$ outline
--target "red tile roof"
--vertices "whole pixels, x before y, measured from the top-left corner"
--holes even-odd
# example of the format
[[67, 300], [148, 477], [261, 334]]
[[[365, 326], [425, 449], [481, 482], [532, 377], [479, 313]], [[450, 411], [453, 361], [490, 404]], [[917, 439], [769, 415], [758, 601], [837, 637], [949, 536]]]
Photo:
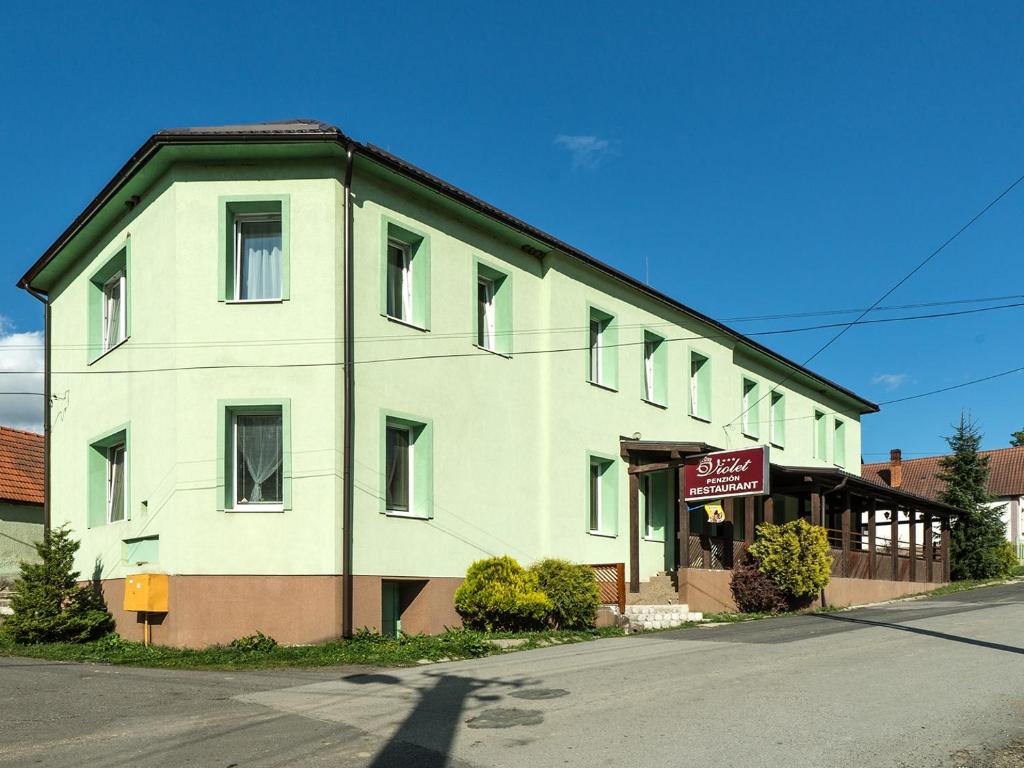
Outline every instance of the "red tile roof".
[[[978, 452], [983, 456], [989, 457], [989, 470], [988, 492], [995, 497], [1024, 496], [1024, 447], [1011, 447], [1003, 449]], [[935, 500], [944, 488], [944, 484], [937, 476], [941, 469], [940, 464], [941, 456], [902, 460], [902, 482], [899, 489]], [[862, 465], [862, 476], [868, 480], [890, 485], [890, 462]]]
[[0, 501], [9, 501], [38, 504], [44, 504], [44, 436], [35, 433], [6, 427], [0, 427]]

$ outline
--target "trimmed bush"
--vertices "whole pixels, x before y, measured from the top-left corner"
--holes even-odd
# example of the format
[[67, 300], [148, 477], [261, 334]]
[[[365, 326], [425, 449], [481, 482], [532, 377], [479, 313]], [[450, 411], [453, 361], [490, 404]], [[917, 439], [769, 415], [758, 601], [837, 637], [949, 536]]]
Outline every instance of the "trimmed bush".
[[552, 603], [538, 587], [536, 575], [525, 570], [510, 556], [490, 558], [474, 562], [467, 571], [466, 578], [455, 594], [455, 608], [468, 628], [490, 631], [519, 631], [543, 628], [553, 607]]
[[832, 560], [826, 531], [822, 527], [809, 524], [806, 520], [798, 519], [783, 525], [764, 523], [757, 527], [758, 540], [750, 547], [750, 552], [759, 562], [759, 571], [771, 579], [793, 608], [809, 603], [829, 583]]
[[83, 587], [78, 585], [79, 573], [72, 570], [74, 556], [80, 544], [72, 538], [66, 526], [45, 533], [43, 540], [35, 544], [40, 563], [20, 563], [20, 577], [15, 583], [11, 606], [13, 613], [2, 625], [2, 631], [17, 643], [30, 644], [53, 642], [82, 643], [97, 639], [113, 631], [114, 622], [106, 607], [102, 594], [97, 587]]
[[730, 585], [731, 591], [738, 610], [744, 613], [777, 613], [789, 610], [789, 603], [772, 579], [760, 571], [758, 561], [750, 552], [747, 546], [744, 546], [734, 569]]
[[529, 572], [535, 576], [539, 588], [552, 603], [550, 622], [555, 629], [582, 629], [594, 626], [597, 611], [600, 604], [600, 597], [596, 577], [593, 570], [589, 565], [572, 563], [563, 559], [550, 558], [539, 561], [530, 567]]
[[1020, 563], [1016, 555], [1015, 549], [1012, 543], [1008, 541], [1003, 541], [997, 551], [997, 555], [999, 563], [999, 575], [1003, 578], [1008, 578], [1014, 575]]

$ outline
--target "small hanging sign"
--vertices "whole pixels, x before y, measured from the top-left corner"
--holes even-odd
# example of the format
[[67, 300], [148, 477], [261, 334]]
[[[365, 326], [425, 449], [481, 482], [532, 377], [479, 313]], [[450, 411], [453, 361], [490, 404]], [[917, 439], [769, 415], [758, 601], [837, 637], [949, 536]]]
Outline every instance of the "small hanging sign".
[[709, 523], [719, 524], [725, 521], [725, 511], [720, 503], [705, 504], [705, 509], [707, 514], [707, 518]]

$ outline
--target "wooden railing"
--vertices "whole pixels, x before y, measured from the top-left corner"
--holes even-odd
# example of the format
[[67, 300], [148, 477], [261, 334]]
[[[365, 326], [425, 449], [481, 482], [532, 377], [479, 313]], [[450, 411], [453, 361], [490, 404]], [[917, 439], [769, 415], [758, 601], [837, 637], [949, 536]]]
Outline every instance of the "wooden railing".
[[594, 571], [600, 594], [601, 603], [605, 605], [617, 605], [621, 614], [625, 614], [626, 599], [625, 576], [625, 563], [611, 563], [609, 564], [592, 564], [591, 567]]

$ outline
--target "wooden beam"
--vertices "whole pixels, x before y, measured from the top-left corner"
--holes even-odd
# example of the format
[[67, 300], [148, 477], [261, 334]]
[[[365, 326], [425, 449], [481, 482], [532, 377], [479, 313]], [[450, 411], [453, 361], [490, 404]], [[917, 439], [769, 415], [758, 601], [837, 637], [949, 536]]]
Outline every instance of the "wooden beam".
[[899, 510], [898, 506], [894, 506], [891, 511], [892, 519], [891, 518], [892, 525], [890, 531], [891, 535], [890, 542], [891, 552], [892, 572], [891, 579], [894, 581], [899, 581], [899, 561], [898, 557], [899, 541], [899, 526], [898, 522], [899, 518]]
[[684, 471], [681, 466], [676, 473], [677, 527], [677, 568], [689, 568], [689, 538], [690, 534], [689, 523], [690, 519], [687, 502], [683, 499], [684, 493]]
[[763, 504], [763, 512], [764, 522], [767, 523], [774, 524], [774, 498], [771, 496], [765, 496]]
[[630, 568], [629, 579], [629, 589], [631, 593], [639, 593], [639, 476], [635, 474], [629, 474], [629, 481], [629, 564]]
[[843, 566], [842, 570], [843, 576], [849, 577], [851, 571], [850, 560], [850, 541], [851, 511], [851, 498], [848, 489], [842, 492], [841, 544], [843, 553]]
[[948, 517], [943, 517], [941, 524], [941, 543], [942, 565], [942, 576], [944, 582], [949, 582], [951, 577], [951, 558], [950, 535], [950, 525]]
[[754, 538], [755, 512], [755, 499], [752, 495], [744, 498], [744, 511], [745, 521], [744, 540], [747, 545], [753, 544]]
[[822, 498], [816, 488], [811, 491], [810, 498], [810, 504], [811, 524], [821, 526], [823, 525], [822, 505]]
[[932, 516], [930, 512], [926, 511], [923, 518], [924, 539], [923, 544], [925, 563], [925, 582], [932, 582], [933, 578], [933, 565], [934, 555], [932, 521]]
[[913, 582], [917, 580], [916, 573], [916, 528], [917, 510], [912, 508], [908, 510], [909, 518], [909, 552], [910, 568], [908, 581]]
[[876, 543], [875, 539], [876, 533], [876, 500], [872, 498], [869, 502], [868, 541], [868, 579], [876, 579]]

